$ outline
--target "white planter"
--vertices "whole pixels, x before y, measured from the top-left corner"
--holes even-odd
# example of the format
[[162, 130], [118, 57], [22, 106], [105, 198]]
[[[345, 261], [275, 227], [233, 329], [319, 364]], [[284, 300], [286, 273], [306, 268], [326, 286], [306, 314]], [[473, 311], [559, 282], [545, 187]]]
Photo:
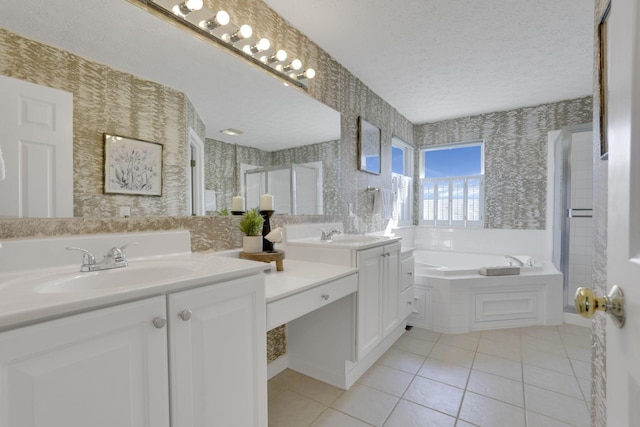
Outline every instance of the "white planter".
[[246, 253], [257, 253], [262, 252], [263, 244], [263, 236], [243, 236], [243, 251]]

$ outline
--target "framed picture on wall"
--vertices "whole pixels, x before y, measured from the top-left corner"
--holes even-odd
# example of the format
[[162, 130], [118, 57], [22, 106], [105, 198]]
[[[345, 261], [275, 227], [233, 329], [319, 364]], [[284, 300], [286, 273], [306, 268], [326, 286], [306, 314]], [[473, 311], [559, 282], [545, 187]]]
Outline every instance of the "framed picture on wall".
[[358, 156], [359, 162], [358, 169], [367, 172], [375, 174], [381, 174], [381, 129], [359, 116], [358, 121]]
[[157, 143], [104, 133], [105, 173], [104, 193], [157, 196], [162, 196], [162, 162], [163, 146]]
[[598, 74], [599, 92], [599, 115], [600, 137], [600, 151], [601, 159], [606, 160], [608, 157], [608, 144], [607, 133], [608, 129], [607, 116], [608, 88], [607, 82], [608, 78], [608, 56], [607, 33], [607, 22], [611, 5], [610, 1], [605, 8], [600, 20], [597, 33], [599, 54]]

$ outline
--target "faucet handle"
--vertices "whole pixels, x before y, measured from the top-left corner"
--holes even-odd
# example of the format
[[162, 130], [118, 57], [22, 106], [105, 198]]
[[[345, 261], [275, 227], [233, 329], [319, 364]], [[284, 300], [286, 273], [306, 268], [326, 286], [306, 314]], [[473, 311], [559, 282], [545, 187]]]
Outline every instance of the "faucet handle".
[[77, 247], [66, 247], [65, 250], [69, 251], [71, 250], [75, 250], [83, 252], [83, 264], [81, 267], [81, 271], [88, 271], [89, 266], [91, 266], [95, 265], [95, 258], [93, 254], [89, 251], [85, 249]]
[[119, 247], [115, 247], [111, 248], [107, 256], [111, 257], [117, 262], [121, 262], [126, 261], [126, 255], [124, 250], [129, 246], [136, 245], [140, 244], [138, 243], [140, 242], [131, 242]]

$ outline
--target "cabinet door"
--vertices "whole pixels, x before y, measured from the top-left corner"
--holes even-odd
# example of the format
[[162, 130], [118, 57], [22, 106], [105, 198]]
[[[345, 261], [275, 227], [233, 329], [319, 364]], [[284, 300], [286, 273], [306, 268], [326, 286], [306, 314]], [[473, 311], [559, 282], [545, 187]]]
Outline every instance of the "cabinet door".
[[400, 266], [400, 252], [401, 246], [399, 243], [383, 246], [384, 283], [382, 288], [383, 292], [382, 314], [383, 320], [383, 336], [385, 337], [399, 325], [400, 321], [400, 285], [401, 281]]
[[164, 316], [166, 304], [164, 296], [94, 311], [0, 333], [0, 427], [112, 427], [169, 426], [168, 372], [167, 361], [167, 339], [166, 328], [156, 328], [152, 322], [154, 318]]
[[360, 360], [374, 348], [382, 339], [382, 322], [381, 309], [383, 274], [383, 249], [379, 247], [358, 251], [357, 259], [359, 272], [358, 281], [357, 306], [357, 358]]
[[168, 297], [171, 385], [172, 425], [182, 427], [266, 426], [266, 312], [264, 278], [258, 275], [173, 294]]

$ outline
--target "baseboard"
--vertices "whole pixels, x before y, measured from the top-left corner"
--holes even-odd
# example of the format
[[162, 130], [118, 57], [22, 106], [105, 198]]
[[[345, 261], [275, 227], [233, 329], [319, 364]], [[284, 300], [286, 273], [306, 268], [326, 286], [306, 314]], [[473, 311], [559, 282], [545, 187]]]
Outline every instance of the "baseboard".
[[288, 368], [289, 363], [287, 353], [286, 355], [281, 356], [267, 365], [267, 379], [270, 379], [283, 371]]
[[569, 313], [565, 312], [563, 315], [563, 323], [568, 324], [575, 325], [584, 327], [591, 328], [591, 323], [592, 323], [591, 319], [587, 319], [580, 315], [575, 313]]

